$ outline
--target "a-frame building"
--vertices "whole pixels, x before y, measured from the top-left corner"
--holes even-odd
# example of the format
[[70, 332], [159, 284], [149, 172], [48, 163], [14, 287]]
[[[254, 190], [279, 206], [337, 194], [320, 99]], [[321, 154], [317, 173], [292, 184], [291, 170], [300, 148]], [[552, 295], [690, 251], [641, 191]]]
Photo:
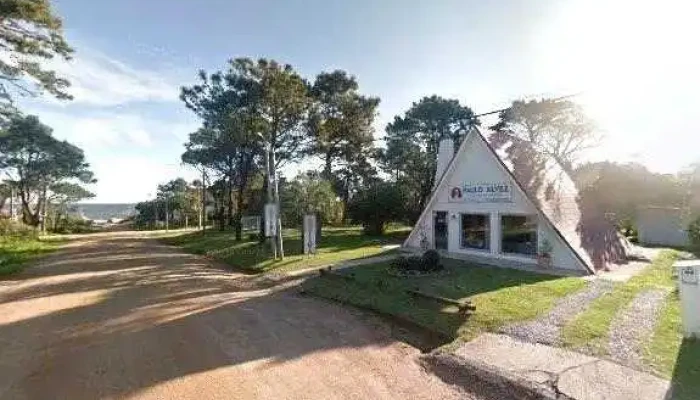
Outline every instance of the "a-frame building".
[[498, 266], [535, 268], [542, 267], [542, 254], [549, 254], [549, 267], [581, 275], [612, 269], [615, 265], [625, 261], [628, 243], [595, 207], [595, 202], [580, 195], [572, 179], [552, 160], [540, 163], [537, 168], [527, 165], [516, 165], [504, 155], [498, 155], [477, 128], [473, 128], [466, 136], [455, 153], [453, 145], [441, 143], [438, 165], [446, 166], [443, 173], [439, 173], [435, 189], [413, 230], [405, 242], [404, 247], [417, 250], [435, 248], [448, 257], [465, 259]]

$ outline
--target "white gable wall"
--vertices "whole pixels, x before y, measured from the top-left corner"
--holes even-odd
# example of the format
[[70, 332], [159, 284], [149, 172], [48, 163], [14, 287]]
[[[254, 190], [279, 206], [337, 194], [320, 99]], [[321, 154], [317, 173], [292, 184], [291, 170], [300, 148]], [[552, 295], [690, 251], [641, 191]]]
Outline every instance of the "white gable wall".
[[649, 245], [686, 246], [690, 244], [687, 228], [689, 224], [688, 218], [684, 218], [682, 210], [671, 208], [646, 208], [639, 210], [637, 217], [637, 226], [640, 243]]
[[[585, 267], [545, 218], [519, 188], [516, 182], [500, 163], [477, 132], [472, 132], [467, 137], [463, 146], [457, 154], [458, 159], [448, 169], [445, 177], [423, 215], [405, 245], [412, 248], [421, 248], [422, 236], [426, 238], [430, 248], [434, 247], [433, 232], [433, 212], [438, 211], [448, 211], [448, 253], [452, 255], [477, 256], [482, 261], [492, 260], [497, 266], [499, 261], [510, 261], [530, 265], [537, 265], [537, 258], [520, 255], [502, 254], [500, 250], [501, 235], [500, 230], [500, 216], [505, 214], [512, 215], [534, 215], [538, 221], [538, 240], [541, 244], [545, 237], [552, 246], [552, 265], [557, 268], [587, 271]], [[495, 183], [508, 182], [512, 191], [510, 203], [449, 202], [450, 188], [463, 186], [467, 182], [490, 182]], [[461, 248], [460, 235], [461, 213], [490, 214], [491, 251]]]

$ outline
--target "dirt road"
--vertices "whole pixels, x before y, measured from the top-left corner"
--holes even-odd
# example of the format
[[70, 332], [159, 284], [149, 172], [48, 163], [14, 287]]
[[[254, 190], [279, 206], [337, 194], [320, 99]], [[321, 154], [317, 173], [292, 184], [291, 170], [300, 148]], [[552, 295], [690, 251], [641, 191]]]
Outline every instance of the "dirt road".
[[415, 361], [418, 351], [391, 338], [387, 327], [361, 313], [316, 299], [303, 297], [269, 279], [222, 271], [203, 258], [182, 253], [149, 239], [122, 234], [97, 236], [74, 244], [40, 262], [12, 281], [0, 281], [0, 399], [110, 399], [114, 398], [159, 399], [444, 399], [465, 397], [423, 370]]

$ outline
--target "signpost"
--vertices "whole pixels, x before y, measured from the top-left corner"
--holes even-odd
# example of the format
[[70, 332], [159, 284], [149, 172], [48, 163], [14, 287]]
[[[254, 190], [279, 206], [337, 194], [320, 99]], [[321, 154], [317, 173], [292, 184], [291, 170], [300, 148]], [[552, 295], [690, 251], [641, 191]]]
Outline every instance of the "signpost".
[[312, 214], [304, 215], [303, 222], [303, 250], [304, 254], [315, 254], [317, 245], [317, 224], [316, 215]]

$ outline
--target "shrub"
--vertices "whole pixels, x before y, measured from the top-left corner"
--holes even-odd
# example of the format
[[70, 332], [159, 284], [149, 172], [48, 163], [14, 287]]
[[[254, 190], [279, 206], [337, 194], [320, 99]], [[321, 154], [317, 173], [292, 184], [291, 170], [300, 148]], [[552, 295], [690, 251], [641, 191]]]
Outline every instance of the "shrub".
[[421, 267], [424, 272], [431, 272], [440, 270], [442, 267], [440, 263], [440, 257], [439, 253], [435, 250], [428, 250], [424, 252], [421, 258]]
[[347, 207], [347, 213], [352, 222], [362, 224], [363, 228], [365, 234], [375, 236], [383, 235], [388, 222], [399, 221], [405, 216], [404, 209], [405, 209], [406, 197], [401, 187], [394, 183], [388, 182], [376, 182], [371, 185], [361, 189], [352, 198]]
[[90, 233], [98, 230], [93, 225], [92, 221], [74, 217], [67, 217], [60, 220], [56, 226], [52, 230], [52, 232], [62, 234]]
[[700, 217], [698, 217], [690, 223], [688, 229], [688, 233], [691, 244], [695, 249], [700, 249]]
[[420, 256], [410, 256], [408, 257], [400, 257], [391, 261], [391, 267], [401, 272], [416, 271], [420, 270], [420, 265], [422, 261]]
[[428, 250], [421, 256], [416, 256], [402, 257], [395, 259], [390, 263], [391, 267], [403, 273], [424, 273], [440, 271], [444, 268], [440, 263], [440, 257], [436, 250]]
[[11, 238], [15, 237], [22, 238], [26, 238], [35, 237], [37, 233], [36, 229], [30, 226], [14, 220], [7, 218], [0, 218], [0, 237], [5, 238]]

